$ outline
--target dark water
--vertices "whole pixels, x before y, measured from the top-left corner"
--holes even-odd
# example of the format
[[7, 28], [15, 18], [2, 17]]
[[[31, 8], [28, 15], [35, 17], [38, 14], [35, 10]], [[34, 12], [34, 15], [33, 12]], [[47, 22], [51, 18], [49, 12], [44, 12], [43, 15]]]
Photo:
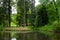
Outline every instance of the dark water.
[[[5, 32], [0, 32], [0, 40], [49, 40], [48, 36], [42, 33], [38, 32], [30, 32], [24, 33], [20, 33], [14, 32], [16, 33], [11, 32], [13, 33]], [[12, 35], [13, 35], [13, 36], [12, 37]]]

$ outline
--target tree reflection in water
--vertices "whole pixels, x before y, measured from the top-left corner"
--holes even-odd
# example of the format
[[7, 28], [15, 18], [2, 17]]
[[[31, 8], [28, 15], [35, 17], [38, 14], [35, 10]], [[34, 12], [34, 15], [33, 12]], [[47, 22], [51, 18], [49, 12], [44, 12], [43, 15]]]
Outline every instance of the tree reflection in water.
[[[28, 33], [15, 33], [13, 34], [14, 36], [11, 36], [13, 32], [12, 33], [0, 33], [0, 40], [49, 40], [49, 37], [47, 35], [44, 34], [39, 32], [28, 32]], [[15, 36], [15, 35], [17, 35]]]

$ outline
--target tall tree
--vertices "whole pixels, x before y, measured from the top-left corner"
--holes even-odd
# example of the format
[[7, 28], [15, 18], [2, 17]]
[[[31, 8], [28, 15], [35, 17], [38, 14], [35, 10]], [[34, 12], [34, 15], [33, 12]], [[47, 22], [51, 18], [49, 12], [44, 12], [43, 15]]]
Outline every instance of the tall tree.
[[4, 20], [5, 24], [8, 24], [5, 26], [10, 26], [11, 20], [11, 0], [3, 0], [3, 5], [5, 12], [4, 16], [5, 20], [5, 22]]
[[[29, 1], [27, 0], [18, 0], [17, 5], [17, 13], [18, 11], [17, 17], [18, 25], [20, 25], [21, 27], [22, 24], [27, 26], [28, 25], [27, 22], [28, 18], [27, 20], [27, 15], [29, 8]], [[23, 4], [23, 5], [22, 6], [22, 4]]]
[[0, 16], [1, 14], [1, 19], [2, 21], [1, 22], [2, 26], [7, 26], [8, 25], [7, 20], [7, 12], [6, 14], [7, 10], [7, 0], [2, 0], [1, 2], [1, 6], [0, 9], [1, 7], [0, 14], [1, 12]]
[[8, 18], [9, 22], [9, 28], [11, 25], [11, 0], [8, 0], [8, 12], [9, 16], [8, 14], [9, 20]]
[[53, 0], [53, 4], [56, 11], [56, 16], [57, 14], [56, 18], [57, 17], [59, 23], [59, 19], [58, 8], [57, 8], [55, 0]]
[[24, 24], [24, 0], [18, 0], [17, 5], [17, 25], [20, 26], [23, 24]]
[[31, 26], [35, 26], [35, 0], [31, 0], [30, 3], [31, 14], [30, 19], [31, 17], [30, 22], [31, 20]]

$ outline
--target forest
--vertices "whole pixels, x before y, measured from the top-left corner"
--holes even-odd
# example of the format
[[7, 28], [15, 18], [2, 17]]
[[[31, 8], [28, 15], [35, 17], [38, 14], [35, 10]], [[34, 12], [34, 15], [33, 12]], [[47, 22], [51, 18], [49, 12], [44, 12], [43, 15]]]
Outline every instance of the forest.
[[12, 38], [16, 38], [16, 40], [60, 40], [60, 0], [37, 0], [39, 3], [40, 4], [36, 5], [36, 0], [4, 0], [0, 0], [0, 39], [3, 40], [12, 40]]

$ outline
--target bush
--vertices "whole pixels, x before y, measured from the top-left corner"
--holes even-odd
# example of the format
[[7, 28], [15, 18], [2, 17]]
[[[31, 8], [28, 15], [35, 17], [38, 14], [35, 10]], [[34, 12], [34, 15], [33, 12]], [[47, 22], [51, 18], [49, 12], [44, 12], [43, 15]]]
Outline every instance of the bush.
[[60, 22], [56, 22], [55, 24], [54, 22], [54, 32], [56, 33], [60, 33]]

